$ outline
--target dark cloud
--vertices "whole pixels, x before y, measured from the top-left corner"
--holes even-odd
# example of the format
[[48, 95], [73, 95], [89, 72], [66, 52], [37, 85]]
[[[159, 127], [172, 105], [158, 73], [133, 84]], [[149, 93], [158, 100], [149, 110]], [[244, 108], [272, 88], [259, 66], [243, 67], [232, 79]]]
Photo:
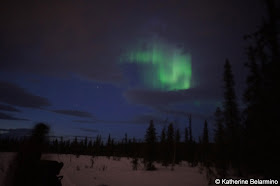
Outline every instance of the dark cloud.
[[[122, 5], [112, 2], [109, 4], [105, 3], [73, 2], [53, 2], [22, 3], [17, 4], [9, 3], [0, 5], [0, 10], [2, 14], [0, 20], [2, 24], [0, 25], [1, 41], [0, 48], [2, 52], [0, 65], [2, 70], [7, 70], [20, 71], [60, 76], [67, 76], [73, 73], [84, 77], [99, 81], [110, 82], [119, 82], [122, 78], [122, 74], [120, 69], [117, 64], [120, 47], [134, 27], [130, 27], [130, 23], [138, 24], [127, 16], [127, 12], [120, 9]], [[125, 27], [123, 21], [127, 22]]]
[[73, 110], [51, 110], [51, 112], [58, 113], [58, 114], [62, 114], [72, 116], [74, 116], [88, 118], [93, 118], [93, 115], [91, 113], [83, 111]]
[[73, 120], [73, 122], [83, 123], [88, 124], [95, 124], [99, 123], [108, 124], [123, 124], [132, 123], [131, 121], [125, 120], [107, 120], [97, 119], [95, 120]]
[[73, 122], [82, 123], [88, 123], [89, 124], [96, 123], [96, 121], [94, 120], [73, 120]]
[[15, 84], [8, 82], [0, 81], [0, 102], [5, 103], [11, 105], [23, 107], [36, 108], [41, 108], [46, 107], [51, 105], [48, 99], [45, 98], [40, 96], [34, 95], [31, 93], [30, 93], [24, 89]]
[[174, 121], [178, 118], [180, 118], [187, 119], [190, 114], [193, 118], [197, 118], [205, 120], [205, 119], [209, 120], [213, 119], [212, 115], [206, 115], [198, 113], [182, 111], [182, 110], [171, 109], [157, 108], [157, 111], [151, 113], [135, 115], [132, 119], [124, 120], [97, 120], [93, 121], [83, 120], [76, 120], [73, 122], [85, 123], [90, 124], [90, 123], [94, 124], [98, 123], [107, 124], [140, 124], [140, 125], [144, 124], [144, 125], [148, 124], [152, 119], [155, 124], [167, 124], [170, 122]]
[[[158, 123], [163, 123], [163, 124], [167, 122], [167, 118], [164, 118], [169, 116], [174, 119], [178, 117], [187, 119], [190, 115], [194, 118], [205, 120], [213, 120], [213, 110], [221, 103], [221, 99], [223, 98], [221, 89], [205, 88], [193, 88], [186, 90], [165, 92], [159, 91], [143, 90], [139, 89], [129, 90], [124, 93], [125, 98], [130, 102], [136, 104], [149, 106], [159, 113], [154, 114], [145, 116], [139, 116], [139, 118], [144, 120], [149, 121], [149, 118], [153, 118]], [[180, 105], [184, 105], [188, 107], [187, 111], [180, 109]], [[198, 108], [202, 106], [206, 109], [202, 110]]]
[[12, 106], [8, 105], [0, 104], [0, 110], [14, 112], [20, 112], [20, 110]]
[[31, 135], [32, 129], [20, 128], [16, 128], [18, 129], [0, 129], [0, 133], [1, 133], [0, 137], [3, 138], [9, 137], [10, 138], [15, 138], [20, 137], [27, 136]]
[[205, 120], [205, 119], [208, 120], [212, 120], [213, 118], [213, 116], [211, 115], [206, 115], [197, 113], [182, 111], [183, 110], [169, 109], [159, 109], [159, 111], [167, 115], [179, 116], [181, 117], [188, 118], [191, 116], [192, 118], [196, 117], [194, 118], [199, 118]]
[[150, 120], [152, 120], [157, 123], [161, 123], [160, 124], [164, 123], [166, 119], [165, 118], [160, 115], [162, 114], [156, 113], [151, 113], [147, 114], [143, 114], [137, 115], [133, 117], [129, 120], [104, 120], [100, 119], [90, 120], [73, 120], [73, 122], [83, 123], [88, 124], [94, 124], [98, 123], [109, 124], [146, 124], [150, 122]]
[[132, 122], [144, 124], [148, 124], [152, 119], [156, 124], [167, 124], [176, 120], [179, 118], [183, 118], [185, 121], [191, 114], [192, 118], [198, 118], [203, 120], [208, 119], [206, 120], [211, 120], [213, 119], [212, 115], [208, 115], [192, 112], [188, 112], [176, 109], [169, 109], [161, 108], [157, 108], [157, 112], [155, 112], [148, 114], [144, 114], [135, 116], [131, 121]]
[[221, 93], [219, 90], [215, 89], [208, 89], [190, 88], [192, 89], [177, 91], [167, 91], [169, 92], [151, 90], [137, 89], [131, 89], [124, 92], [124, 96], [128, 101], [132, 103], [145, 105], [153, 107], [158, 107], [162, 106], [167, 107], [175, 104], [190, 103], [196, 101], [216, 101], [220, 99], [221, 97]]
[[19, 118], [13, 116], [8, 114], [2, 113], [0, 111], [0, 119], [5, 120], [18, 120], [29, 121], [27, 119]]

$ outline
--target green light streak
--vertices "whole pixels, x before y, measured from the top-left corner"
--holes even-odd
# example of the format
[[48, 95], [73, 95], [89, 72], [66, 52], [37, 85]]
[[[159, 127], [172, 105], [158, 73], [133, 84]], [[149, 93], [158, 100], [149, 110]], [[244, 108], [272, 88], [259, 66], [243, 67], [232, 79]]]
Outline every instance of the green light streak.
[[154, 43], [144, 50], [140, 49], [133, 51], [128, 52], [125, 57], [120, 59], [122, 62], [135, 63], [146, 66], [145, 71], [142, 72], [143, 79], [146, 85], [153, 88], [157, 89], [166, 90], [176, 90], [189, 89], [191, 86], [191, 79], [192, 71], [191, 62], [191, 58], [190, 54], [184, 54], [182, 50], [167, 44], [154, 42]]

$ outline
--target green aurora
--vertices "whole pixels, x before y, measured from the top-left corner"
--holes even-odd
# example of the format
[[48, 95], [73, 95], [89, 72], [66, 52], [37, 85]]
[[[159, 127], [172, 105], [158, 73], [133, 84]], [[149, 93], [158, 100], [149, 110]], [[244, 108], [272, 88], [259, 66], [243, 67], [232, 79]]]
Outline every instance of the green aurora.
[[183, 50], [184, 49], [161, 43], [155, 43], [155, 42], [145, 49], [139, 49], [132, 51], [127, 52], [120, 62], [135, 63], [143, 66], [142, 74], [142, 78], [145, 84], [150, 88], [158, 89], [168, 91], [187, 89], [191, 88], [191, 77], [192, 73], [191, 62], [191, 54], [184, 54]]

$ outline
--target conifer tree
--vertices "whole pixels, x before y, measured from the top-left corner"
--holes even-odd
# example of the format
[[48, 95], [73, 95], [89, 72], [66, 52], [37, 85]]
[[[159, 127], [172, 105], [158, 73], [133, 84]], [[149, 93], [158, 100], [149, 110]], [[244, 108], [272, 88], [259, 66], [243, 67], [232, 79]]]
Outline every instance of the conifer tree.
[[89, 138], [85, 137], [84, 144], [85, 147], [87, 147], [88, 143], [88, 139]]
[[223, 118], [223, 114], [220, 108], [221, 107], [217, 107], [216, 111], [215, 112], [215, 119], [214, 136], [214, 141], [218, 146], [218, 144], [222, 144], [224, 140], [224, 133]]
[[226, 154], [225, 153], [225, 149], [224, 140], [225, 138], [223, 120], [223, 114], [221, 109], [218, 106], [215, 112], [215, 122], [214, 133], [215, 151], [215, 158], [216, 156], [215, 163], [216, 168], [219, 176], [224, 177], [226, 176], [226, 170], [228, 166], [225, 158]]
[[175, 140], [176, 138], [176, 143], [179, 143], [181, 139], [180, 130], [178, 128], [176, 131]]
[[160, 139], [160, 156], [162, 163], [163, 166], [167, 166], [168, 164], [168, 157], [167, 144], [166, 129], [164, 126], [161, 132]]
[[193, 116], [189, 115], [189, 140], [191, 144], [193, 140], [192, 133], [192, 117]]
[[209, 137], [208, 126], [207, 120], [205, 120], [203, 132], [203, 136], [202, 143], [206, 145], [208, 145], [209, 141]]
[[191, 114], [188, 116], [189, 120], [189, 128], [188, 133], [189, 131], [189, 137], [188, 152], [188, 160], [191, 166], [195, 166], [194, 162], [195, 156], [194, 158], [195, 154], [195, 141], [193, 140], [192, 131], [192, 118]]
[[174, 142], [174, 130], [173, 123], [170, 123], [168, 127], [167, 134], [167, 141], [169, 144], [173, 144]]
[[174, 138], [174, 130], [173, 123], [170, 123], [168, 127], [167, 134], [167, 141], [168, 155], [168, 159], [169, 163], [173, 162], [174, 152], [175, 149], [174, 148], [175, 141]]
[[153, 123], [153, 119], [152, 121], [151, 119], [150, 124], [146, 132], [145, 139], [146, 143], [151, 144], [155, 144], [157, 140], [156, 139], [156, 130]]
[[64, 152], [65, 150], [65, 141], [64, 143], [63, 138], [61, 135], [59, 145], [59, 153], [66, 153]]
[[146, 170], [155, 170], [155, 166], [153, 164], [156, 158], [156, 152], [155, 150], [157, 138], [156, 140], [156, 130], [153, 123], [153, 119], [152, 121], [151, 119], [150, 124], [146, 132], [145, 139], [145, 141], [147, 146], [146, 151], [146, 161], [147, 161], [145, 165], [146, 166]]
[[161, 132], [160, 140], [161, 144], [165, 143], [166, 139], [166, 136], [165, 127], [164, 127]]
[[174, 154], [175, 152], [175, 162], [178, 163], [179, 163], [179, 162], [181, 159], [181, 154], [179, 149], [180, 147], [180, 143], [181, 139], [180, 130], [178, 129], [176, 129], [175, 140], [175, 147], [174, 152], [175, 150]]
[[204, 125], [202, 139], [202, 160], [204, 164], [204, 165], [208, 167], [209, 165], [209, 136], [208, 125], [207, 120], [205, 120]]
[[128, 138], [127, 133], [125, 133], [124, 142], [126, 145], [128, 142]]
[[226, 155], [232, 163], [235, 168], [239, 167], [240, 143], [240, 133], [241, 129], [239, 121], [239, 113], [236, 98], [234, 87], [235, 83], [234, 81], [234, 77], [232, 72], [231, 65], [228, 60], [229, 59], [226, 59], [224, 67], [224, 94], [223, 111], [225, 127], [225, 137], [226, 137], [225, 141], [227, 145], [226, 147], [227, 151], [227, 155]]
[[188, 128], [185, 128], [185, 136], [184, 140], [185, 144], [188, 144], [189, 140], [189, 135]]
[[110, 146], [111, 144], [111, 138], [110, 133], [107, 140], [107, 146]]
[[[280, 19], [279, 12], [279, 5], [278, 1], [268, 0], [266, 1], [267, 15], [262, 24], [257, 31], [244, 37], [246, 39], [250, 39], [250, 44], [247, 51], [249, 61], [244, 65], [250, 70], [247, 80], [247, 88], [244, 94], [244, 100], [246, 104], [245, 115], [245, 129], [246, 145], [243, 149], [247, 151], [247, 159], [244, 160], [252, 170], [266, 170], [264, 174], [269, 177], [273, 176], [275, 177], [279, 177], [278, 170], [280, 152], [275, 147], [280, 146], [279, 131], [279, 101], [280, 90], [279, 87], [280, 52], [279, 47], [279, 23]], [[256, 151], [256, 149], [268, 149], [264, 151]], [[260, 159], [266, 160], [259, 162]]]
[[109, 133], [106, 146], [107, 152], [107, 157], [110, 158], [112, 149], [111, 142], [111, 137]]
[[224, 101], [223, 105], [224, 109], [224, 121], [226, 126], [227, 131], [226, 131], [229, 136], [229, 141], [235, 140], [236, 135], [238, 131], [237, 130], [239, 126], [239, 115], [235, 92], [234, 88], [235, 82], [234, 84], [234, 79], [231, 67], [231, 65], [228, 60], [229, 59], [226, 59], [224, 67]]
[[184, 159], [188, 161], [189, 161], [189, 132], [187, 127], [186, 126], [184, 133]]

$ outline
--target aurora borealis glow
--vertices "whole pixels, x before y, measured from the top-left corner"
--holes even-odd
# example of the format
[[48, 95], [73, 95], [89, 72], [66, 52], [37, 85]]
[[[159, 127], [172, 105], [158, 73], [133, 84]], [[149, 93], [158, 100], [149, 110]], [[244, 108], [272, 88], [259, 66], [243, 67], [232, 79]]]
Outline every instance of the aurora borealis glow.
[[[235, 76], [237, 99], [242, 98], [243, 90], [247, 87], [246, 80], [248, 69], [243, 67], [248, 57], [244, 49], [249, 43], [243, 40], [243, 36], [257, 31], [256, 27], [261, 25], [260, 19], [265, 18], [263, 1], [160, 1], [133, 1], [129, 0], [119, 1], [104, 1], [40, 1], [36, 3], [5, 1], [1, 1], [0, 50], [0, 129], [14, 129], [31, 128], [37, 122], [44, 122], [51, 125], [52, 136], [86, 136], [95, 137], [99, 134], [106, 138], [110, 133], [111, 137], [122, 140], [126, 132], [131, 137], [142, 140], [150, 120], [153, 119], [160, 130], [163, 125], [159, 121], [168, 117], [170, 123], [178, 117], [178, 128], [184, 129], [186, 124], [185, 116], [172, 114], [174, 110], [193, 114], [193, 137], [201, 136], [205, 118], [212, 118], [213, 114], [218, 106], [222, 109], [223, 87], [223, 68], [226, 57], [231, 62]], [[209, 126], [213, 124], [209, 120]]]
[[191, 86], [191, 77], [192, 73], [191, 60], [191, 55], [184, 53], [183, 49], [173, 45], [158, 41], [152, 42], [147, 46], [141, 48], [141, 47], [135, 50], [129, 51], [121, 61], [129, 63], [136, 63], [144, 67], [141, 74], [144, 84], [150, 88], [163, 90], [167, 91], [176, 90], [189, 89]]

